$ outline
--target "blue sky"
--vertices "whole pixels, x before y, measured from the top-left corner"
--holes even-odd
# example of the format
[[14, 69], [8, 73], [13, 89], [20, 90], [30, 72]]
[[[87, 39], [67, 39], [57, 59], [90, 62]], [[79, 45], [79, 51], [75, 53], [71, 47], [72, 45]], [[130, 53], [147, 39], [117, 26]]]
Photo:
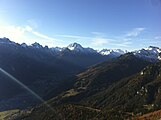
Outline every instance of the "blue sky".
[[161, 47], [161, 0], [0, 0], [0, 37], [7, 37], [16, 42], [20, 43], [25, 42], [28, 44], [35, 42], [39, 42], [40, 44], [47, 45], [50, 47], [55, 46], [66, 46], [71, 43], [76, 42], [81, 44], [86, 47], [88, 46], [96, 49], [109, 48], [118, 48], [130, 50], [138, 49], [143, 47], [147, 47], [151, 45]]

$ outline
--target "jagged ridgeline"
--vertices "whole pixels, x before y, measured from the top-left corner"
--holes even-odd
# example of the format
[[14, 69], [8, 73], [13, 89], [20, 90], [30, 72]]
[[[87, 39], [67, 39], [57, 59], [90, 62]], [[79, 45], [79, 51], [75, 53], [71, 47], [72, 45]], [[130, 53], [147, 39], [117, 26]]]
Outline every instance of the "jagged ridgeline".
[[6, 115], [4, 119], [45, 120], [49, 120], [66, 119], [71, 120], [97, 119], [101, 120], [108, 119], [122, 119], [139, 118], [141, 115], [161, 109], [161, 103], [160, 99], [161, 95], [160, 91], [161, 77], [161, 67], [160, 56], [161, 52], [160, 48], [152, 46], [137, 51], [129, 52], [117, 49], [118, 50], [105, 49], [98, 51], [91, 48], [85, 48], [77, 43], [70, 44], [69, 46], [62, 48], [57, 47], [53, 48], [43, 47], [38, 42], [31, 45], [21, 44], [21, 45], [13, 42], [6, 38], [0, 39], [0, 68], [12, 75], [21, 82], [27, 86], [41, 97], [47, 101], [47, 105], [35, 100], [32, 95], [28, 93], [21, 87], [16, 84], [1, 72], [0, 75], [0, 96], [1, 94], [0, 103], [0, 107], [1, 111], [7, 111], [5, 112], [0, 112], [0, 114]]
[[[7, 38], [0, 38], [0, 68], [1, 68], [13, 76], [21, 82], [26, 85], [34, 91], [39, 95], [45, 99], [48, 99], [53, 97], [72, 86], [73, 81], [70, 79], [76, 76], [75, 75], [84, 70], [88, 68], [89, 66], [105, 61], [105, 60], [115, 58], [123, 54], [118, 52], [117, 55], [112, 55], [116, 52], [112, 51], [105, 55], [103, 55], [97, 51], [91, 48], [83, 48], [80, 44], [74, 43], [66, 47], [62, 48], [57, 47], [53, 48], [48, 48], [47, 46], [43, 47], [43, 46], [36, 42], [31, 45], [28, 45], [24, 43], [20, 44], [11, 41]], [[0, 110], [6, 110], [14, 108], [25, 108], [29, 106], [35, 105], [38, 101], [34, 99], [31, 95], [26, 93], [26, 92], [22, 87], [18, 85], [5, 75], [2, 73], [0, 73], [0, 82], [1, 80], [0, 87], [0, 104], [1, 102]]]

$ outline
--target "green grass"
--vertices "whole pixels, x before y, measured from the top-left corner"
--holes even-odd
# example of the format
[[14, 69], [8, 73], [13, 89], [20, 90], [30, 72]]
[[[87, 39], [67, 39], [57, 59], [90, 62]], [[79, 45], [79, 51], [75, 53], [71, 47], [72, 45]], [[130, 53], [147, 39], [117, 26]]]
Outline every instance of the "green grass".
[[79, 93], [73, 90], [75, 89], [71, 89], [67, 91], [66, 91], [63, 96], [63, 97], [67, 97], [74, 96], [78, 94]]
[[16, 109], [15, 110], [11, 110], [0, 112], [0, 120], [5, 120], [5, 118], [19, 112], [21, 110]]

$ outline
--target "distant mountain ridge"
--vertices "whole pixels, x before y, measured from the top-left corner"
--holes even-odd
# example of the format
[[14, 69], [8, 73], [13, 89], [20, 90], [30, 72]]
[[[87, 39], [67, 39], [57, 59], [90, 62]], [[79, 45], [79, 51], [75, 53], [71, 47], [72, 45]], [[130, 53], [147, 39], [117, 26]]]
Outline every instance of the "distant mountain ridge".
[[[43, 48], [50, 50], [54, 52], [60, 53], [64, 51], [68, 51], [76, 53], [80, 53], [89, 54], [93, 53], [102, 55], [104, 56], [117, 57], [123, 54], [127, 53], [127, 51], [125, 51], [118, 49], [113, 50], [111, 49], [104, 49], [99, 51], [95, 50], [94, 49], [89, 47], [87, 48], [82, 47], [80, 44], [76, 43], [72, 43], [70, 44], [66, 47], [54, 47], [48, 48], [48, 46], [46, 46], [44, 47], [37, 42], [34, 43], [30, 45], [28, 45], [25, 43], [19, 44], [11, 41], [7, 38], [0, 38], [0, 44], [13, 44], [22, 46], [24, 48], [33, 47], [31, 48], [41, 49], [45, 49]], [[108, 51], [108, 55], [107, 53]]]
[[105, 55], [110, 55], [110, 54], [114, 56], [119, 56], [123, 54], [128, 53], [128, 51], [127, 50], [115, 49], [103, 49], [99, 51], [100, 54]]
[[[113, 58], [113, 56], [104, 56], [98, 53], [91, 48], [84, 48], [80, 45], [76, 43], [70, 45], [64, 48], [54, 47], [56, 48], [48, 48], [48, 46], [43, 47], [43, 46], [36, 42], [30, 45], [24, 44], [26, 43], [19, 44], [11, 41], [7, 38], [0, 38], [0, 67], [7, 72], [12, 75], [37, 93], [42, 97], [54, 90], [48, 98], [52, 97], [56, 95], [60, 92], [68, 88], [70, 85], [65, 86], [63, 81], [69, 78], [86, 69], [91, 66], [107, 60]], [[10, 108], [20, 107], [25, 107], [33, 104], [28, 94], [24, 94], [24, 89], [19, 86], [6, 76], [2, 73], [0, 73], [0, 100], [0, 104], [3, 104], [3, 106], [0, 106], [0, 110], [4, 110]], [[30, 101], [24, 105], [22, 99]], [[18, 103], [17, 100], [21, 100]], [[23, 93], [20, 95], [18, 94]]]
[[[45, 49], [58, 54], [70, 53], [81, 54], [98, 54], [102, 56], [107, 56], [112, 58], [119, 57], [121, 55], [128, 53], [128, 51], [127, 50], [115, 49], [110, 49], [94, 50], [94, 49], [89, 47], [87, 48], [82, 47], [81, 45], [75, 42], [70, 44], [66, 47], [52, 47], [50, 48], [47, 46], [44, 47], [37, 42], [34, 43], [30, 45], [28, 45], [25, 43], [19, 44], [11, 41], [7, 38], [0, 38], [0, 44], [10, 44], [19, 45], [23, 47], [24, 48], [28, 48], [28, 47], [32, 48], [41, 49]], [[150, 46], [146, 48], [141, 48], [143, 49], [139, 50], [132, 51], [133, 54], [138, 57], [147, 60], [152, 61], [156, 61], [161, 60], [161, 49], [158, 47], [152, 46]]]
[[[150, 110], [151, 111], [156, 110], [161, 108], [161, 86], [161, 63], [160, 59], [161, 55], [161, 49], [157, 47], [152, 46], [131, 52], [124, 51], [119, 49], [104, 49], [100, 51], [97, 51], [91, 48], [83, 48], [80, 44], [76, 43], [71, 44], [66, 47], [62, 48], [57, 47], [53, 48], [44, 47], [38, 43], [35, 43], [29, 46], [24, 43], [21, 45], [13, 42], [6, 38], [0, 40], [0, 67], [15, 77], [34, 91], [45, 100], [49, 100], [48, 102], [55, 111], [51, 111], [42, 104], [29, 110], [29, 114], [25, 120], [36, 119], [44, 119], [48, 120], [57, 118], [58, 113], [63, 113], [65, 117], [63, 118], [75, 119], [76, 115], [78, 119], [86, 119], [88, 118], [93, 119], [97, 118], [101, 120], [118, 118], [119, 119], [125, 119], [136, 113], [146, 113]], [[34, 98], [25, 92], [4, 74], [0, 71], [0, 111], [5, 110], [18, 108], [27, 110], [23, 111], [28, 111], [27, 107], [32, 107], [39, 103], [32, 99]], [[23, 117], [21, 113], [19, 117]], [[73, 115], [69, 114], [73, 112]]]
[[[125, 51], [118, 49], [105, 49], [98, 51], [91, 48], [85, 48], [81, 46], [81, 45], [77, 43], [73, 43], [63, 48], [56, 47], [52, 48], [48, 48], [48, 46], [43, 47], [43, 46], [36, 42], [30, 45], [24, 44], [26, 43], [19, 44], [11, 41], [7, 38], [0, 38], [0, 68], [2, 68], [6, 70], [10, 73], [21, 79], [23, 83], [30, 85], [32, 83], [36, 82], [38, 78], [39, 79], [41, 80], [43, 79], [39, 76], [43, 74], [43, 78], [45, 75], [46, 77], [50, 75], [53, 80], [56, 78], [52, 78], [56, 76], [60, 79], [63, 79], [69, 76], [75, 75], [77, 73], [88, 68], [89, 67], [111, 59], [111, 60], [116, 59], [120, 56], [126, 54], [130, 54], [126, 51]], [[150, 47], [135, 51], [131, 52], [135, 57], [152, 62], [156, 62], [160, 60], [161, 56], [161, 49], [157, 47], [151, 46]], [[64, 74], [64, 78], [62, 75], [60, 74]], [[5, 94], [4, 92], [4, 97], [6, 97]]]
[[133, 52], [134, 55], [141, 58], [151, 60], [149, 61], [161, 60], [161, 49], [159, 47], [149, 46], [150, 47], [139, 50]]

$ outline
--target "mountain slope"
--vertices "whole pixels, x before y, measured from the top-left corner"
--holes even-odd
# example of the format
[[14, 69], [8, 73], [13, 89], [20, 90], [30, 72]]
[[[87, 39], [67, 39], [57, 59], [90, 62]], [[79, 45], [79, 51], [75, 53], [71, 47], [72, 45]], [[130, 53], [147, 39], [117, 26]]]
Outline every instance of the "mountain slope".
[[[73, 113], [79, 118], [88, 118], [87, 114], [86, 114], [82, 112], [82, 117], [79, 116], [79, 114], [82, 110], [87, 112], [90, 117], [91, 115], [90, 119], [105, 119], [109, 118], [114, 119], [124, 119], [124, 117], [129, 116], [127, 112], [135, 112], [134, 111], [129, 104], [133, 101], [130, 99], [132, 95], [137, 93], [137, 90], [140, 90], [140, 86], [142, 87], [138, 79], [138, 83], [133, 82], [137, 76], [147, 65], [152, 64], [136, 57], [132, 54], [126, 54], [115, 60], [105, 62], [92, 67], [88, 70], [78, 75], [73, 88], [48, 101], [48, 102], [51, 106], [55, 106], [54, 109], [55, 110], [59, 109], [60, 111], [55, 113], [54, 111], [54, 114], [62, 113], [64, 118], [68, 118], [72, 120], [75, 119], [74, 116], [68, 117], [71, 115], [67, 114], [70, 110], [71, 112], [69, 113]], [[36, 110], [31, 113], [27, 119], [31, 119], [39, 117], [38, 116], [39, 113], [40, 115], [43, 111], [44, 113], [45, 106], [39, 106], [39, 107], [34, 109]], [[49, 109], [48, 110], [48, 111], [44, 117], [43, 118], [47, 120], [48, 120], [48, 114], [50, 117], [51, 113]], [[57, 116], [51, 116], [51, 119], [54, 119]], [[86, 111], [87, 108], [91, 110], [92, 111]], [[110, 74], [115, 72], [115, 75]], [[132, 88], [133, 88], [134, 85], [134, 89], [133, 89], [129, 89]], [[129, 99], [131, 102], [128, 102]], [[130, 87], [126, 87], [130, 85]], [[143, 104], [141, 103], [137, 105]], [[137, 63], [138, 67], [136, 65]], [[120, 112], [118, 110], [119, 108]], [[122, 73], [127, 73], [125, 74]], [[131, 82], [128, 81], [133, 81]], [[134, 104], [135, 106], [135, 101]], [[63, 109], [62, 107], [63, 104]], [[130, 110], [131, 107], [131, 111]]]
[[150, 47], [139, 50], [133, 52], [134, 55], [142, 59], [143, 59], [154, 62], [157, 61], [161, 60], [161, 49], [157, 47], [152, 46], [148, 46]]
[[[126, 109], [130, 111], [135, 111], [137, 107], [141, 109], [143, 106], [144, 105], [154, 104], [153, 108], [154, 107], [160, 107], [160, 83], [161, 79], [160, 75], [161, 71], [161, 63], [157, 63], [157, 64], [147, 66], [147, 67], [135, 75], [123, 79], [114, 84], [104, 91], [101, 92], [96, 95], [92, 96], [97, 100], [96, 104], [100, 105], [98, 106], [114, 107], [116, 104], [117, 106], [118, 107], [124, 107], [121, 109]], [[92, 102], [92, 97], [90, 99]], [[94, 100], [93, 103], [95, 103]], [[98, 96], [98, 100], [97, 98]]]
[[[129, 76], [137, 72], [143, 68], [150, 63], [148, 62], [147, 62], [134, 56], [133, 54], [129, 53], [117, 58], [118, 59], [109, 60], [106, 62], [101, 63], [93, 67], [92, 67], [85, 72], [78, 75], [78, 78], [80, 78], [76, 81], [80, 82], [83, 81], [88, 82], [86, 87], [89, 86], [89, 87], [91, 86], [102, 87], [102, 84], [104, 87], [106, 82], [107, 86], [118, 80], [127, 76]], [[136, 65], [137, 63], [137, 67]], [[84, 80], [85, 79], [87, 80]], [[91, 84], [88, 84], [89, 83]], [[99, 85], [101, 86], [98, 86]]]
[[99, 53], [95, 50], [91, 48], [85, 48], [81, 46], [81, 45], [77, 43], [72, 43], [74, 44], [71, 44], [61, 50], [57, 55], [57, 57], [63, 60], [73, 63], [75, 65], [77, 65], [83, 67], [94, 65], [94, 64], [99, 63], [105, 61], [110, 58], [119, 57], [117, 56], [111, 56], [111, 54], [109, 55], [105, 55], [105, 56]]
[[[55, 58], [55, 53], [54, 53], [48, 49], [40, 47], [39, 48], [37, 43], [37, 47], [33, 46], [25, 46], [25, 47], [13, 42], [6, 38], [2, 39], [0, 39], [0, 68], [1, 68], [16, 78], [21, 82], [26, 85], [35, 92], [42, 97], [46, 96], [46, 94], [52, 90], [56, 90], [52, 93], [52, 97], [56, 95], [63, 90], [68, 88], [68, 86], [63, 86], [61, 81], [68, 78], [85, 69], [79, 66], [77, 66], [67, 61], [65, 61], [56, 57]], [[35, 98], [26, 92], [23, 87], [18, 85], [12, 80], [1, 72], [0, 73], [0, 110], [4, 110], [9, 109], [16, 107], [17, 108], [18, 107], [23, 108], [27, 106], [27, 104], [31, 105], [32, 103], [32, 99], [35, 99]], [[28, 101], [28, 102], [24, 104], [23, 100], [24, 101]], [[33, 101], [35, 105], [35, 100], [33, 100]], [[37, 99], [36, 102], [40, 102]]]
[[[46, 79], [61, 79], [56, 76], [60, 76], [60, 78], [62, 73], [64, 76], [63, 75], [64, 79], [66, 75], [70, 75], [71, 74], [76, 73], [81, 70], [80, 66], [73, 65], [73, 64], [66, 61], [61, 60], [55, 57], [48, 51], [36, 49], [31, 47], [32, 48], [22, 48], [20, 45], [16, 44], [1, 44], [0, 47], [0, 67], [15, 77], [22, 82], [27, 85], [29, 85], [35, 82], [40, 79], [44, 79], [46, 76]], [[5, 83], [5, 82], [2, 78], [1, 83]], [[8, 91], [6, 90], [2, 90], [1, 88], [1, 91]], [[6, 83], [7, 84], [9, 85], [11, 83]], [[66, 65], [65, 69], [64, 66], [64, 65]], [[5, 84], [1, 84], [2, 86]]]
[[119, 56], [124, 54], [128, 52], [126, 50], [124, 51], [120, 49], [103, 49], [99, 51], [100, 54], [105, 55], [109, 55], [115, 57], [119, 57]]
[[[141, 70], [137, 73], [131, 76], [122, 79], [115, 83], [111, 85], [107, 88], [101, 91], [96, 92], [91, 96], [89, 96], [85, 98], [81, 98], [81, 101], [76, 104], [72, 103], [72, 105], [77, 107], [78, 111], [76, 109], [68, 108], [66, 104], [65, 104], [63, 109], [59, 106], [61, 113], [65, 114], [65, 118], [70, 116], [63, 110], [67, 110], [67, 108], [77, 116], [80, 112], [77, 112], [82, 109], [86, 109], [87, 107], [92, 108], [92, 111], [87, 111], [87, 112], [90, 117], [91, 114], [91, 119], [108, 119], [106, 118], [115, 119], [122, 119], [134, 117], [149, 112], [154, 111], [158, 109], [161, 109], [160, 103], [161, 101], [160, 96], [161, 96], [160, 92], [161, 72], [161, 63], [155, 63], [157, 64], [150, 65]], [[41, 113], [43, 111], [43, 107], [41, 107], [36, 109], [36, 111]], [[31, 116], [29, 115], [30, 120], [33, 116], [37, 116], [34, 111]], [[71, 103], [72, 99], [75, 99], [73, 98], [63, 103]], [[53, 100], [49, 100], [49, 104], [53, 106]], [[89, 117], [85, 114], [82, 115], [86, 118]], [[84, 107], [79, 108], [80, 105]], [[99, 109], [96, 112], [95, 109]], [[71, 120], [75, 118], [71, 117]], [[58, 99], [62, 99], [62, 97], [60, 98]], [[47, 120], [47, 117], [43, 117], [46, 118]]]
[[[161, 81], [161, 64], [158, 59], [160, 55], [160, 49], [155, 47], [151, 47], [147, 50], [144, 49], [137, 52], [128, 53], [120, 56], [121, 57], [114, 57], [104, 56], [90, 49], [86, 49], [76, 43], [72, 44], [66, 48], [56, 50], [52, 50], [47, 47], [43, 47], [37, 43], [30, 46], [16, 44], [16, 43], [6, 40], [5, 42], [1, 42], [0, 49], [0, 64], [3, 69], [10, 73], [23, 82], [35, 91], [42, 97], [49, 99], [48, 103], [50, 107], [45, 104], [42, 104], [30, 109], [23, 110], [5, 119], [41, 119], [45, 120], [56, 119], [63, 119], [67, 118], [72, 120], [75, 119], [114, 119], [122, 119], [129, 118], [160, 109], [161, 99], [160, 89]], [[6, 92], [0, 91], [2, 98], [13, 98], [9, 100], [9, 103], [15, 99], [24, 98], [17, 102], [26, 104], [26, 101], [30, 101], [28, 94], [19, 94], [18, 98], [12, 96], [23, 90], [18, 87], [3, 74], [0, 73], [1, 81], [5, 84], [0, 84], [0, 88]], [[7, 100], [5, 99], [0, 100], [0, 107], [6, 106]], [[86, 71], [76, 74], [87, 67], [89, 67]], [[8, 104], [10, 109], [15, 108], [12, 104]], [[9, 90], [10, 86], [16, 86]], [[100, 62], [105, 60], [107, 61], [100, 63]], [[99, 64], [93, 65], [98, 62]]]
[[76, 77], [75, 82], [73, 89], [67, 91], [53, 99], [53, 102], [56, 103], [63, 104], [61, 103], [74, 102], [78, 102], [91, 96], [102, 91], [104, 92], [106, 90], [111, 86], [116, 83], [120, 81], [120, 80], [135, 74], [139, 72], [145, 67], [151, 63], [144, 60], [138, 58], [133, 55], [134, 54], [128, 53], [130, 54], [126, 54], [114, 60], [110, 60], [106, 62], [102, 63], [99, 64], [90, 68], [86, 71], [77, 75], [77, 79]]
[[[16, 78], [21, 82], [37, 93], [37, 94], [46, 99], [48, 99], [55, 96], [59, 93], [71, 87], [73, 83], [73, 81], [69, 79], [79, 72], [85, 69], [91, 65], [107, 60], [110, 57], [101, 55], [91, 48], [84, 48], [80, 45], [76, 43], [72, 44], [65, 48], [48, 48], [47, 46], [43, 47], [43, 46], [36, 42], [29, 46], [24, 43], [21, 45], [11, 41], [7, 38], [0, 38], [0, 68], [1, 68]], [[1, 72], [0, 75], [0, 82], [1, 80], [0, 89], [0, 110], [3, 110], [16, 107], [20, 102], [22, 108], [26, 107], [27, 103], [31, 105], [32, 101], [31, 99], [32, 97], [30, 94], [26, 93], [22, 87], [18, 85]], [[23, 100], [27, 102], [24, 106]], [[69, 50], [70, 47], [73, 47], [73, 50]], [[66, 85], [63, 84], [68, 84]], [[35, 104], [35, 100], [34, 101]]]

